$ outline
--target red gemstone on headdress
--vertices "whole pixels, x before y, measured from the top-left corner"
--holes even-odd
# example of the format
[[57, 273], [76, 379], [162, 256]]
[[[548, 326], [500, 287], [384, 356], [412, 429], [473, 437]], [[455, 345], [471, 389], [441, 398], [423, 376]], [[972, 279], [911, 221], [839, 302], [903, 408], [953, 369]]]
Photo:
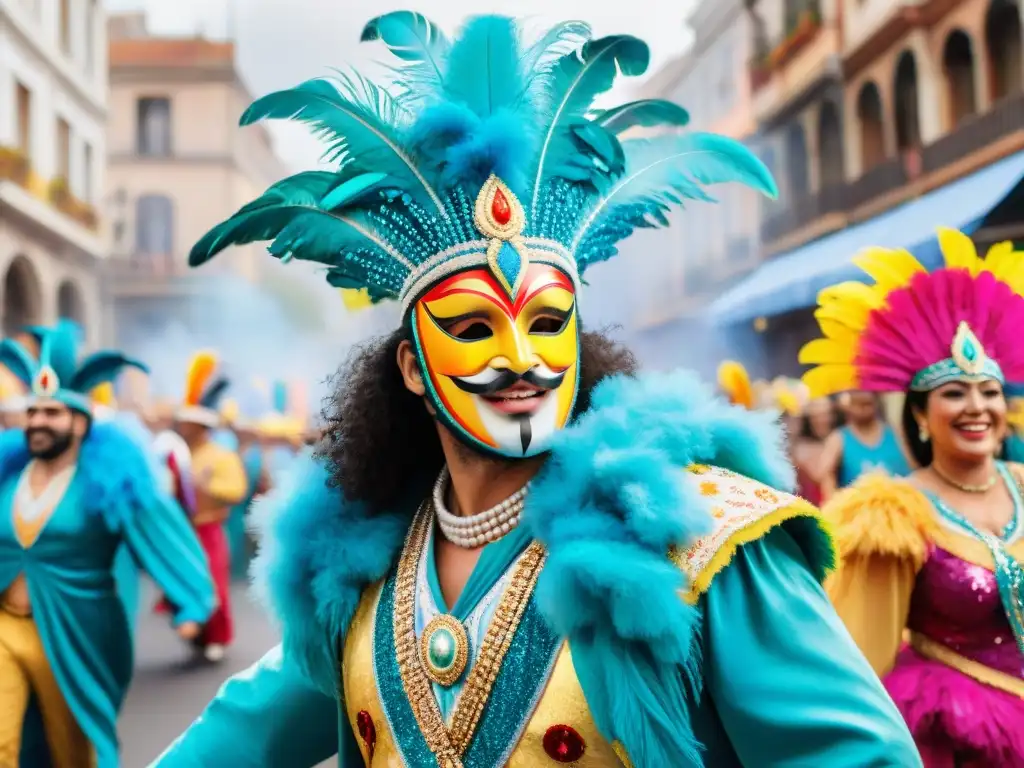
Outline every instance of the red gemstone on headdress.
[[581, 759], [585, 751], [585, 742], [578, 732], [570, 726], [564, 725], [556, 725], [549, 728], [546, 732], [543, 739], [543, 746], [549, 757], [558, 762], [565, 763], [572, 763]]
[[49, 389], [50, 385], [50, 379], [48, 373], [44, 372], [40, 375], [40, 386], [44, 391]]
[[501, 226], [507, 225], [511, 219], [512, 211], [510, 203], [508, 199], [499, 187], [495, 189], [491, 209], [492, 215], [496, 223]]
[[376, 735], [375, 727], [371, 716], [366, 710], [362, 710], [357, 715], [357, 729], [367, 748], [368, 758], [372, 761], [375, 747]]

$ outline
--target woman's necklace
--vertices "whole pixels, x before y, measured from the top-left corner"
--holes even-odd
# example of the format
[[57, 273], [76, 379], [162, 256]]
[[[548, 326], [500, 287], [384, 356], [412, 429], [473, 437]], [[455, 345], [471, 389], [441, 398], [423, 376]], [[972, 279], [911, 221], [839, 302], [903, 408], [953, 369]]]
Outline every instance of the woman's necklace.
[[29, 523], [33, 522], [52, 509], [63, 495], [69, 486], [75, 470], [75, 465], [71, 465], [51, 477], [42, 491], [37, 497], [32, 491], [30, 478], [35, 465], [34, 461], [29, 463], [23, 471], [19, 480], [16, 491], [15, 508], [19, 517], [24, 521]]
[[952, 478], [933, 461], [931, 467], [939, 479], [950, 486], [966, 493], [977, 494], [987, 493], [995, 486], [999, 478], [998, 472], [994, 471], [989, 479], [983, 483], [976, 485], [961, 483]]
[[439, 526], [446, 539], [457, 546], [468, 549], [474, 549], [497, 540], [504, 536], [517, 526], [520, 520], [525, 498], [529, 487], [528, 483], [505, 500], [487, 510], [473, 516], [465, 517], [453, 514], [446, 507], [444, 501], [445, 493], [450, 477], [447, 466], [442, 471], [434, 487], [432, 500]]

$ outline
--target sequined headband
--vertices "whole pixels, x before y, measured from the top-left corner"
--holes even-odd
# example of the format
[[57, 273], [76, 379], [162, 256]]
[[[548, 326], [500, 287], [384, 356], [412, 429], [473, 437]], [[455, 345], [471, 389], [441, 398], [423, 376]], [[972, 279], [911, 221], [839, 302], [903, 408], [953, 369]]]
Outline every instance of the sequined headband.
[[527, 221], [522, 204], [507, 186], [493, 174], [479, 191], [474, 208], [473, 222], [478, 232], [486, 238], [467, 242], [435, 254], [411, 270], [399, 294], [403, 314], [407, 312], [418, 297], [430, 287], [453, 274], [477, 267], [488, 267], [512, 299], [516, 297], [529, 264], [547, 264], [562, 270], [571, 280], [578, 291], [580, 282], [575, 260], [565, 246], [551, 239], [522, 237]]
[[982, 345], [966, 322], [961, 322], [951, 345], [951, 356], [928, 366], [916, 374], [909, 387], [912, 391], [927, 392], [951, 382], [969, 382], [992, 380], [1005, 384], [1005, 377], [999, 364], [987, 355]]

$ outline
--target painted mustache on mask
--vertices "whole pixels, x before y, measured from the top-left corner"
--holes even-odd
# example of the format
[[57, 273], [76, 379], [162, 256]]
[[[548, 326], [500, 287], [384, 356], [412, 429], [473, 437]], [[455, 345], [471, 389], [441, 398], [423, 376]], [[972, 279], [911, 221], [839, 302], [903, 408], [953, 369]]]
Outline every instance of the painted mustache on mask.
[[553, 390], [560, 386], [567, 372], [556, 373], [543, 366], [535, 366], [521, 375], [508, 369], [500, 369], [488, 368], [476, 375], [467, 377], [450, 377], [459, 389], [471, 394], [484, 396], [490, 395], [514, 386], [520, 382], [524, 382], [541, 390]]

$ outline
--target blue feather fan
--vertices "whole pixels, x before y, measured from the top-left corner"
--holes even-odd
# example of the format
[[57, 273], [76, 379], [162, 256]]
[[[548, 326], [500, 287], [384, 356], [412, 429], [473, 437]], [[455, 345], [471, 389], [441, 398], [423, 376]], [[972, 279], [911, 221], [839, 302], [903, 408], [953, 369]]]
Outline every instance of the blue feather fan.
[[[267, 241], [272, 255], [283, 260], [302, 259], [327, 265], [327, 280], [339, 288], [366, 288], [373, 300], [400, 299], [407, 308], [434, 275], [451, 274], [450, 259], [458, 259], [458, 269], [487, 265], [487, 241], [474, 219], [477, 196], [494, 176], [520, 201], [525, 221], [521, 233], [525, 249], [559, 254], [576, 280], [590, 264], [613, 257], [618, 243], [638, 228], [665, 225], [667, 211], [690, 200], [712, 201], [707, 186], [738, 181], [773, 197], [777, 189], [767, 169], [739, 142], [713, 135], [681, 132], [690, 118], [684, 109], [668, 101], [645, 99], [605, 110], [594, 110], [594, 100], [611, 89], [618, 76], [639, 76], [649, 67], [649, 49], [643, 41], [623, 35], [592, 39], [586, 23], [566, 22], [527, 42], [515, 20], [497, 15], [472, 18], [453, 40], [421, 14], [400, 10], [368, 22], [360, 40], [385, 46], [393, 56], [394, 82], [387, 90], [355, 74], [314, 80], [257, 99], [242, 116], [243, 125], [266, 119], [294, 119], [307, 124], [325, 143], [325, 157], [335, 169], [301, 173], [280, 181], [202, 238], [191, 251], [190, 264], [200, 265], [231, 245]], [[628, 132], [635, 128], [656, 129], [657, 139], [629, 139]]]

